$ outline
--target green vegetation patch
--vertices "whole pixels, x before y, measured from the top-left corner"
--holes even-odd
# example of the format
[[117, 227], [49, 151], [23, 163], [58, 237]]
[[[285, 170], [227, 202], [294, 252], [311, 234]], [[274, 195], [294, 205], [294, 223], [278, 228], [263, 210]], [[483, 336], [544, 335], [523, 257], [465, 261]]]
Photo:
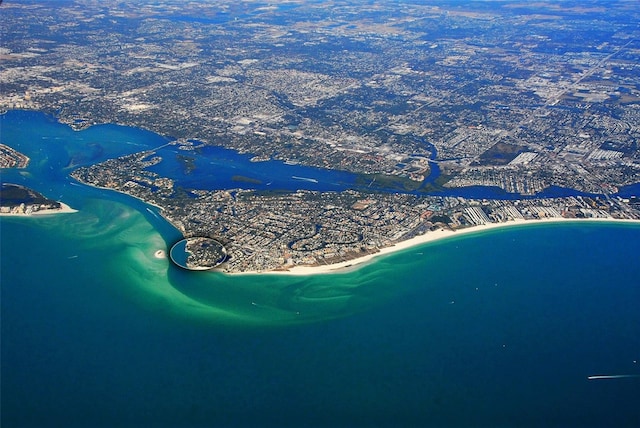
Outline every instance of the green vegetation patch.
[[514, 159], [521, 153], [526, 151], [528, 147], [500, 142], [498, 142], [481, 154], [478, 161], [473, 163], [472, 165], [478, 165], [482, 166], [493, 165], [506, 165]]
[[433, 182], [425, 183], [420, 189], [421, 193], [431, 194], [441, 192], [445, 190], [444, 185], [453, 177], [445, 174], [441, 174]]
[[241, 175], [233, 175], [231, 179], [235, 182], [246, 183], [251, 184], [255, 184], [257, 185], [262, 184], [262, 181], [258, 179], [253, 178]]
[[41, 194], [29, 188], [15, 184], [3, 183], [0, 189], [0, 206], [11, 207], [20, 205], [21, 203], [30, 204], [47, 204], [58, 203], [45, 197]]
[[181, 165], [184, 171], [184, 175], [188, 175], [196, 169], [195, 161], [197, 160], [193, 157], [187, 156], [180, 154], [179, 153], [176, 157], [178, 161]]
[[447, 224], [451, 223], [451, 219], [447, 215], [441, 214], [439, 215], [435, 215], [430, 218], [430, 221], [433, 223], [443, 223]]
[[407, 177], [403, 177], [378, 173], [379, 174], [359, 174], [356, 179], [356, 183], [358, 186], [362, 186], [372, 190], [372, 191], [376, 190], [385, 189], [403, 191], [413, 191], [418, 189], [422, 184], [422, 182], [414, 181]]

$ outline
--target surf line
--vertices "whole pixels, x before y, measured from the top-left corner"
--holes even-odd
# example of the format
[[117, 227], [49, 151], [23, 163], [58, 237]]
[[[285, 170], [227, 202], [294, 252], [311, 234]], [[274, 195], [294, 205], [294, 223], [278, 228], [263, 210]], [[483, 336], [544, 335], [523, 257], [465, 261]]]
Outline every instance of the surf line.
[[627, 378], [640, 378], [640, 375], [636, 374], [623, 374], [619, 375], [596, 375], [588, 376], [587, 379], [590, 380], [614, 379]]

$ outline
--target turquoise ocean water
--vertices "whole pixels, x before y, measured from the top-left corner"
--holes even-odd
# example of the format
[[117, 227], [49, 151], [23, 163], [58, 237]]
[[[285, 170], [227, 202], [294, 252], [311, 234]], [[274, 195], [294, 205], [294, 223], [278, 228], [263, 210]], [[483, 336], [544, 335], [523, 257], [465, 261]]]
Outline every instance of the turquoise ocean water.
[[163, 144], [165, 139], [141, 130], [103, 125], [77, 133], [38, 113], [10, 112], [2, 117], [2, 142], [26, 153], [33, 160], [26, 171], [2, 171], [2, 182], [22, 183], [78, 209], [78, 213], [36, 218], [2, 218], [0, 224], [2, 427], [76, 426], [562, 426], [640, 426], [640, 377], [588, 381], [587, 376], [606, 374], [640, 375], [640, 229], [639, 225], [579, 223], [538, 225], [499, 230], [432, 243], [380, 259], [350, 273], [309, 277], [288, 277], [268, 275], [235, 276], [184, 271], [153, 255], [179, 238], [179, 233], [147, 210], [147, 206], [126, 196], [74, 184], [67, 176], [73, 167]]

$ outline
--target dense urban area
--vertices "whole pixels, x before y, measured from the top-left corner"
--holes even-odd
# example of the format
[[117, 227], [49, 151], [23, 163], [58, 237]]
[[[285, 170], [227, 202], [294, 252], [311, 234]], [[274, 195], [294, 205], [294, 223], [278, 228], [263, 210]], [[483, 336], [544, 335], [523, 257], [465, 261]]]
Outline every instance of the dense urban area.
[[25, 168], [29, 162], [29, 158], [25, 155], [4, 144], [0, 144], [0, 168]]
[[[68, 0], [54, 7], [37, 1], [5, 2], [0, 12], [3, 25], [0, 52], [0, 110], [21, 109], [43, 111], [79, 130], [100, 123], [114, 123], [152, 130], [174, 142], [219, 146], [250, 154], [256, 162], [274, 160], [354, 173], [375, 178], [369, 190], [268, 192], [245, 189], [180, 189], [171, 178], [145, 169], [163, 161], [161, 156], [147, 151], [75, 170], [72, 175], [81, 182], [125, 192], [162, 208], [161, 214], [186, 235], [211, 237], [224, 243], [229, 258], [221, 267], [229, 272], [274, 270], [300, 264], [321, 264], [354, 258], [437, 228], [452, 228], [522, 218], [557, 217], [639, 218], [637, 200], [616, 195], [620, 188], [640, 182], [640, 11], [635, 0], [609, 3], [539, 2], [533, 11], [527, 1], [485, 2], [403, 2], [294, 1], [275, 3], [218, 1], [214, 3], [168, 0], [161, 2], [100, 2], [96, 0]], [[434, 196], [436, 191], [489, 185], [524, 198], [507, 200]], [[591, 195], [559, 198], [535, 197], [553, 186]], [[22, 161], [3, 140], [1, 166], [15, 166]], [[409, 193], [387, 192], [390, 178]]]

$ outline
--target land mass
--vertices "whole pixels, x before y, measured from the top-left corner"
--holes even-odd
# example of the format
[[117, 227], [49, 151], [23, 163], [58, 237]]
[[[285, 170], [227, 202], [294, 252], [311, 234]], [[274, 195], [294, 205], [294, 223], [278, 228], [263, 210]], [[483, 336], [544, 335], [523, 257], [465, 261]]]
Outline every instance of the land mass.
[[[4, 4], [0, 110], [23, 109], [47, 112], [78, 130], [100, 123], [115, 123], [148, 129], [166, 137], [182, 152], [177, 161], [186, 174], [197, 174], [199, 153], [207, 146], [220, 146], [250, 155], [255, 162], [275, 160], [357, 174], [356, 189], [336, 192], [248, 190], [258, 179], [237, 174], [234, 189], [184, 188], [152, 167], [163, 162], [161, 153], [151, 150], [77, 169], [72, 175], [81, 182], [126, 193], [162, 208], [162, 215], [188, 237], [212, 238], [221, 243], [229, 256], [219, 268], [229, 272], [272, 271], [349, 262], [419, 236], [482, 225], [543, 218], [638, 218], [638, 200], [619, 196], [621, 188], [638, 183], [640, 175], [640, 83], [638, 75], [640, 60], [640, 10], [634, 1], [593, 1], [587, 8], [574, 1], [557, 3], [510, 0], [498, 2], [416, 1], [292, 1], [272, 3], [220, 0], [215, 3], [141, 0], [137, 3], [70, 0], [53, 9], [37, 1]], [[488, 185], [521, 198], [506, 201], [435, 195], [434, 191]], [[562, 198], [531, 198], [554, 186], [587, 195]]]
[[0, 168], [26, 168], [30, 160], [27, 156], [4, 144], [0, 143]]
[[78, 130], [99, 123], [115, 123], [143, 128], [171, 138], [195, 143], [185, 153], [184, 168], [191, 168], [189, 159], [201, 145], [217, 145], [253, 155], [255, 160], [274, 159], [380, 177], [398, 178], [398, 191], [418, 189], [435, 168], [442, 172], [442, 187], [495, 186], [513, 194], [534, 195], [553, 185], [586, 193], [615, 193], [619, 187], [637, 183], [640, 175], [640, 82], [637, 75], [640, 62], [640, 10], [633, 1], [608, 2], [594, 1], [588, 9], [571, 0], [562, 4], [513, 0], [501, 2], [408, 2], [292, 1], [269, 4], [221, 0], [213, 7], [205, 2], [162, 1], [129, 3], [71, 0], [52, 8], [38, 1], [8, 2], [2, 6], [4, 30], [0, 58], [2, 65], [0, 110], [25, 109], [47, 112]]
[[[632, 222], [640, 225], [640, 220], [634, 220], [614, 219], [610, 217], [593, 217], [578, 219], [559, 217], [543, 217], [541, 218], [508, 220], [501, 222], [484, 224], [457, 229], [440, 229], [402, 241], [380, 249], [378, 253], [364, 255], [355, 259], [343, 261], [329, 265], [319, 265], [313, 266], [299, 265], [283, 270], [276, 270], [268, 272], [243, 272], [247, 274], [257, 273], [262, 274], [268, 273], [300, 276], [320, 274], [342, 273], [362, 266], [377, 257], [409, 249], [427, 243], [449, 238], [475, 233], [481, 233], [499, 228], [512, 227], [532, 226], [538, 224], [544, 224], [566, 222], [619, 222]], [[416, 252], [416, 256], [422, 256], [423, 252]]]
[[0, 215], [37, 215], [63, 213], [71, 213], [76, 211], [64, 203], [46, 198], [41, 194], [33, 190], [23, 186], [7, 183], [2, 183], [0, 190]]
[[[640, 220], [640, 200], [609, 195], [507, 200], [496, 200], [395, 193], [366, 193], [361, 191], [321, 192], [304, 190], [268, 193], [244, 189], [209, 190], [205, 189], [186, 189], [175, 186], [174, 181], [148, 169], [163, 161], [152, 149], [75, 170], [71, 176], [83, 183], [125, 193], [161, 208], [161, 215], [188, 237], [202, 237], [214, 239], [225, 247], [226, 260], [217, 268], [230, 273], [284, 271], [300, 266], [332, 266], [378, 253], [382, 250], [423, 235], [433, 236], [443, 230], [455, 231], [475, 226], [539, 219], [627, 219]], [[201, 257], [198, 265], [207, 266], [208, 262]], [[217, 265], [218, 256], [209, 265]]]

